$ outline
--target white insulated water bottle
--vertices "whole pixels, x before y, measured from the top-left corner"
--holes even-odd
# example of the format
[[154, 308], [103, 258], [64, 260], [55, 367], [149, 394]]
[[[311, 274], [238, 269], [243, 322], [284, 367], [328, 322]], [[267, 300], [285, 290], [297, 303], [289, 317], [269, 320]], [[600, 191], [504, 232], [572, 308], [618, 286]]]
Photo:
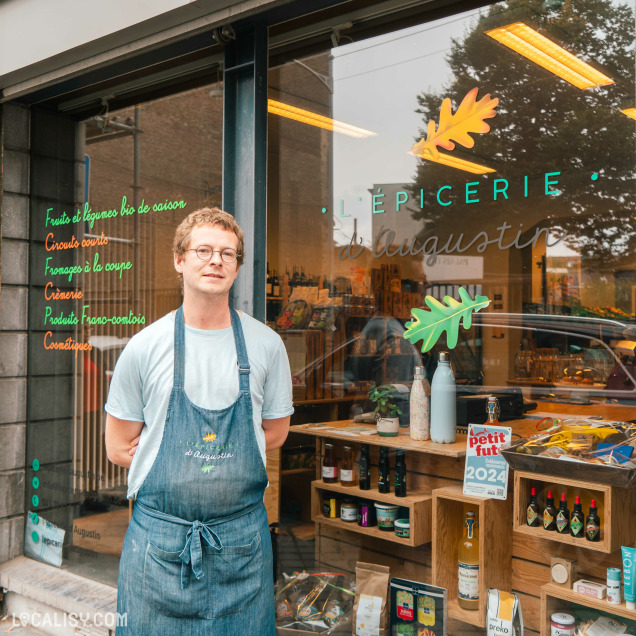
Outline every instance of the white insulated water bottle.
[[425, 376], [424, 367], [420, 366], [415, 366], [414, 380], [411, 388], [410, 401], [410, 438], [417, 441], [425, 441], [430, 439], [430, 386]]
[[449, 354], [441, 351], [437, 368], [433, 376], [431, 387], [431, 402], [430, 435], [432, 441], [438, 443], [453, 443], [456, 439], [456, 388], [454, 376], [450, 365]]

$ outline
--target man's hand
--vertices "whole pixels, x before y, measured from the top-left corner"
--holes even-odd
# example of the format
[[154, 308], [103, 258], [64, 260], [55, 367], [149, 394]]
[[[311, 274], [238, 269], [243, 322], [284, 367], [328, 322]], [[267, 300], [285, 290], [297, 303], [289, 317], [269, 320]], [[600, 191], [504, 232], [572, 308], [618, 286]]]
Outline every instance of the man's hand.
[[264, 429], [265, 437], [266, 451], [268, 451], [281, 447], [285, 441], [289, 432], [290, 420], [290, 416], [273, 419], [264, 419], [262, 422], [262, 428]]
[[113, 463], [122, 467], [129, 468], [137, 448], [144, 423], [119, 419], [107, 414], [106, 425], [105, 440], [108, 459]]

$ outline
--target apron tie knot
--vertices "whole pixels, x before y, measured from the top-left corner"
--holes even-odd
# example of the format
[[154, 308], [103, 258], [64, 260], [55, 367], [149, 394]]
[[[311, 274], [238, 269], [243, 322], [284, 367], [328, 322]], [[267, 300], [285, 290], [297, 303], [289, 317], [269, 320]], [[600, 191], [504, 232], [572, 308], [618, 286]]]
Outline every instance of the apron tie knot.
[[202, 539], [212, 548], [219, 551], [223, 548], [222, 542], [219, 538], [206, 524], [197, 520], [192, 523], [187, 533], [185, 546], [179, 556], [182, 562], [181, 573], [181, 586], [183, 590], [186, 586], [186, 568], [189, 563], [195, 576], [199, 581], [204, 575], [202, 568]]

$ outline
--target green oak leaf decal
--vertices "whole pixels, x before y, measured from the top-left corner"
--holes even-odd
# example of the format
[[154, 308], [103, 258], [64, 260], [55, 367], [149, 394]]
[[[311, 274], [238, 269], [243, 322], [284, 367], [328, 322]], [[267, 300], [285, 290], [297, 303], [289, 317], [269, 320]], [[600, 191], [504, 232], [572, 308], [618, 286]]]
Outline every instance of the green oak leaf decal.
[[460, 321], [462, 321], [465, 329], [470, 329], [472, 322], [472, 311], [477, 312], [486, 307], [490, 304], [490, 299], [485, 296], [476, 295], [474, 301], [465, 288], [459, 287], [460, 302], [446, 295], [443, 299], [446, 306], [431, 296], [426, 296], [425, 301], [430, 311], [418, 308], [411, 309], [411, 313], [415, 320], [406, 323], [406, 330], [403, 335], [404, 338], [410, 340], [412, 344], [422, 340], [422, 352], [427, 352], [434, 346], [443, 332], [447, 331], [447, 345], [450, 350], [457, 344]]

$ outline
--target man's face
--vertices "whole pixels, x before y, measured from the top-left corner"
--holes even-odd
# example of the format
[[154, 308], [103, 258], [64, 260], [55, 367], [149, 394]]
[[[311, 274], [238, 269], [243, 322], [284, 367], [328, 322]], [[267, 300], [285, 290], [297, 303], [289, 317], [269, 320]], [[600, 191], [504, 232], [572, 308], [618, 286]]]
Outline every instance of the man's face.
[[182, 256], [174, 255], [174, 265], [177, 272], [181, 273], [183, 277], [184, 297], [203, 296], [228, 296], [231, 287], [238, 274], [239, 266], [238, 260], [233, 263], [227, 263], [222, 260], [220, 252], [228, 247], [238, 252], [238, 239], [234, 233], [219, 226], [204, 225], [193, 228], [187, 249], [191, 250], [204, 246], [215, 251], [209, 261], [201, 260], [194, 251], [188, 251]]

